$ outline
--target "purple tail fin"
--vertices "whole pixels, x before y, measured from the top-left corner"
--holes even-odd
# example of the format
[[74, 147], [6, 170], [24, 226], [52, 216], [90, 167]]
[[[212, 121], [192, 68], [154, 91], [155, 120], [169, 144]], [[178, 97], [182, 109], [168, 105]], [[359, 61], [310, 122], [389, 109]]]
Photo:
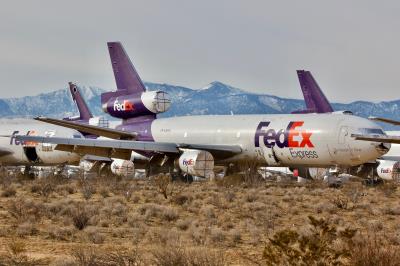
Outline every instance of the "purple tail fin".
[[79, 89], [74, 83], [70, 82], [69, 83], [70, 92], [71, 94], [73, 99], [76, 104], [79, 111], [80, 117], [79, 119], [84, 121], [88, 121], [91, 118], [93, 118], [93, 116], [91, 112], [81, 94]]
[[101, 101], [102, 105], [107, 102], [110, 98], [115, 97], [126, 95], [139, 94], [147, 90], [144, 85], [125, 50], [120, 42], [108, 42], [107, 44], [117, 87], [117, 91], [103, 93], [101, 96]]
[[334, 111], [331, 105], [315, 80], [310, 71], [300, 70], [296, 70], [303, 94], [307, 109], [302, 112], [307, 112], [326, 113]]
[[117, 87], [117, 90], [126, 90], [126, 94], [132, 94], [145, 91], [145, 87], [130, 59], [120, 42], [108, 42], [107, 44], [108, 46], [110, 57]]

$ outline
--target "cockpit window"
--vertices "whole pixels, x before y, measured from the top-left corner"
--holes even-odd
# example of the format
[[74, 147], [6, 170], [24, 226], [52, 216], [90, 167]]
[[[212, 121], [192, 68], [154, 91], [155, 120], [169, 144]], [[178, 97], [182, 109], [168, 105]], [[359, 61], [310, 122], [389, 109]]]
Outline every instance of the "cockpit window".
[[361, 134], [368, 135], [386, 135], [384, 131], [382, 129], [374, 128], [360, 128], [359, 130]]

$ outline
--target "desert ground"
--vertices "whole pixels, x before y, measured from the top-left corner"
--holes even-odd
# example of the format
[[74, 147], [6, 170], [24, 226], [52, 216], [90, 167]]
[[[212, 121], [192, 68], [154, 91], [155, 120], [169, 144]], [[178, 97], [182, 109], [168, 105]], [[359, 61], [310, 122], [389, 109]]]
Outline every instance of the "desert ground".
[[159, 175], [146, 180], [136, 180], [113, 177], [86, 179], [68, 179], [55, 176], [33, 180], [20, 176], [15, 177], [1, 176], [0, 184], [0, 265], [317, 265], [400, 265], [400, 192], [397, 184], [388, 182], [374, 187], [367, 187], [357, 180], [349, 182], [338, 188], [332, 188], [319, 181], [303, 184], [292, 182], [276, 182], [244, 177], [239, 175], [226, 177], [220, 180], [187, 183], [171, 182], [169, 176]]

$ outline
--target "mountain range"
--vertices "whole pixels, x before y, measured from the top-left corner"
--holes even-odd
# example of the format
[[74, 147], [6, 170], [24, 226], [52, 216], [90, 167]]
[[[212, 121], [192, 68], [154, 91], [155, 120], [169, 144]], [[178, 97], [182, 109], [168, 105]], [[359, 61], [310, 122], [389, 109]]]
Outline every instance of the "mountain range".
[[[305, 108], [303, 100], [278, 97], [272, 95], [251, 93], [244, 90], [233, 87], [220, 82], [213, 82], [204, 88], [195, 90], [190, 88], [179, 86], [146, 82], [145, 85], [150, 90], [161, 90], [167, 92], [171, 96], [172, 104], [170, 110], [159, 116], [166, 117], [187, 115], [226, 114], [272, 114], [287, 113]], [[26, 118], [38, 116], [46, 116], [60, 118], [77, 114], [77, 110], [74, 104], [67, 88], [47, 93], [43, 93], [35, 96], [30, 96], [15, 98], [0, 99], [0, 117], [5, 118]], [[338, 103], [332, 103], [334, 110], [348, 110], [361, 117], [377, 116], [400, 120], [400, 100], [395, 100], [375, 103], [366, 101], [356, 101], [348, 104]], [[89, 86], [81, 86], [81, 91], [94, 115], [98, 116], [103, 115], [100, 102], [100, 95], [107, 90]], [[382, 125], [387, 129], [396, 129], [389, 125]]]

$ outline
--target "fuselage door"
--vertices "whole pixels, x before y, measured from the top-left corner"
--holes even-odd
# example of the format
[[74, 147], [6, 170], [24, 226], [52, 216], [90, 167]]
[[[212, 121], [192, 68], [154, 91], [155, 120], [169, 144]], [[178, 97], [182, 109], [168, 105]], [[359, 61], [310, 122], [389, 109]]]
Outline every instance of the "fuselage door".
[[269, 167], [270, 166], [278, 166], [281, 164], [276, 156], [275, 152], [273, 149], [273, 147], [269, 148], [265, 146], [262, 146], [262, 150], [263, 156], [266, 161]]
[[340, 144], [344, 144], [346, 143], [346, 139], [348, 135], [348, 126], [341, 126], [340, 130], [339, 135], [338, 143]]

